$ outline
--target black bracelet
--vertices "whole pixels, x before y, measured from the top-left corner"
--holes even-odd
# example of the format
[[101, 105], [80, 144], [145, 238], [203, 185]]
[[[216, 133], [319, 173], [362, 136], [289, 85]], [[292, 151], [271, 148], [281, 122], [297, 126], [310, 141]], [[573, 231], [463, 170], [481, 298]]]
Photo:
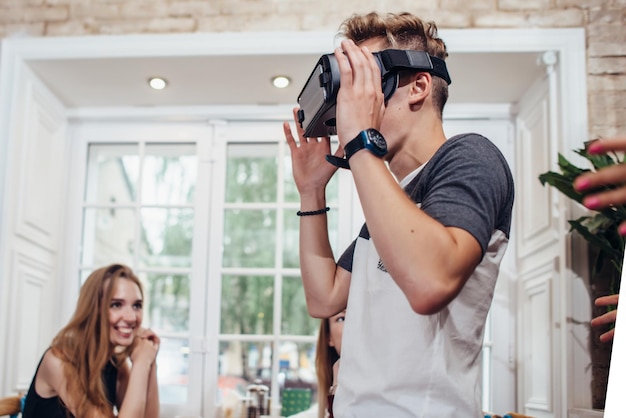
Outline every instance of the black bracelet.
[[317, 210], [311, 211], [299, 211], [297, 212], [297, 216], [310, 216], [323, 214], [329, 211], [330, 209], [329, 207], [325, 207], [325, 208]]

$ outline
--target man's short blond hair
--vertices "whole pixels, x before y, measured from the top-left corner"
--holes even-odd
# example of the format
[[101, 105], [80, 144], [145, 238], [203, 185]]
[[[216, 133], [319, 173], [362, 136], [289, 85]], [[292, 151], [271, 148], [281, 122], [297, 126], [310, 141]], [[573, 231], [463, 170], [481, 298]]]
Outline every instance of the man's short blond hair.
[[[425, 21], [414, 15], [406, 12], [382, 14], [375, 12], [362, 15], [354, 15], [344, 21], [341, 25], [338, 35], [354, 41], [357, 45], [367, 40], [374, 39], [380, 39], [384, 41], [384, 50], [389, 48], [426, 51], [429, 55], [444, 59], [448, 56], [446, 45], [438, 35], [438, 30], [436, 24], [430, 21]], [[448, 86], [446, 82], [438, 77], [433, 77], [434, 84], [432, 97], [434, 105], [439, 111], [440, 117], [448, 97]]]

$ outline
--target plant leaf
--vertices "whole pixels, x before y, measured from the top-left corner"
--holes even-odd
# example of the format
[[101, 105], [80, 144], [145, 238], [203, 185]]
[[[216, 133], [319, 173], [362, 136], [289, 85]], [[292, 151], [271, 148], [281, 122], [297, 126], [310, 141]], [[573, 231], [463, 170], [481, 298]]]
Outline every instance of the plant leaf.
[[615, 260], [619, 259], [623, 252], [613, 247], [611, 243], [604, 235], [592, 233], [581, 221], [582, 217], [577, 220], [571, 220], [567, 222], [571, 225], [571, 229], [579, 233], [587, 241], [598, 248], [608, 256]]
[[[569, 220], [570, 232], [577, 232], [592, 246], [598, 249], [597, 255], [592, 263], [592, 280], [597, 277], [602, 268], [608, 264], [615, 273], [604, 279], [609, 280], [613, 293], [617, 293], [619, 289], [622, 266], [624, 258], [624, 239], [618, 231], [619, 225], [626, 220], [626, 205], [615, 205], [603, 209], [590, 216], [584, 216], [575, 220]], [[561, 173], [549, 171], [539, 175], [539, 179], [543, 186], [547, 184], [555, 188], [569, 198], [581, 204], [585, 196], [592, 194], [617, 188], [617, 186], [601, 186], [592, 190], [581, 192], [576, 191], [573, 187], [573, 183], [578, 176], [591, 170], [578, 167], [567, 160], [563, 155], [558, 153], [558, 165]], [[595, 171], [619, 163], [626, 163], [626, 154], [624, 160], [620, 162], [620, 157], [615, 153], [603, 155], [590, 155], [586, 149], [588, 144], [585, 144], [585, 148], [573, 151], [590, 162]]]
[[586, 149], [581, 149], [573, 151], [585, 158], [592, 163], [595, 170], [607, 167], [616, 164], [616, 160], [608, 154], [594, 155], [589, 154]]
[[543, 185], [547, 184], [554, 187], [569, 198], [581, 203], [585, 195], [580, 193], [574, 189], [572, 185], [573, 181], [569, 176], [565, 176], [561, 174], [554, 172], [548, 172], [543, 174], [539, 175], [539, 179]]
[[576, 166], [567, 160], [563, 155], [559, 153], [558, 156], [558, 165], [564, 176], [573, 179], [584, 172], [589, 171], [589, 169], [583, 169]]

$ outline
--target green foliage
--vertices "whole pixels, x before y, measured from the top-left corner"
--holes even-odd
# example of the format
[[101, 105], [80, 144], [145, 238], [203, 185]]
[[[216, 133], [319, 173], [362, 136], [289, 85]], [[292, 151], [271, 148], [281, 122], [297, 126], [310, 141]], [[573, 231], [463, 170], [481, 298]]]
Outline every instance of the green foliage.
[[[598, 271], [608, 262], [614, 274], [610, 274], [611, 288], [614, 293], [619, 292], [619, 282], [624, 254], [624, 240], [618, 231], [619, 225], [626, 220], [626, 207], [622, 205], [615, 205], [601, 210], [590, 216], [584, 216], [577, 219], [568, 221], [570, 225], [570, 232], [577, 232], [592, 246], [598, 250], [598, 256], [593, 264], [592, 277], [598, 278]], [[582, 204], [583, 199], [588, 195], [608, 190], [614, 189], [616, 186], [602, 186], [595, 189], [579, 192], [573, 189], [573, 181], [581, 174], [592, 170], [577, 167], [566, 159], [563, 155], [559, 154], [558, 162], [560, 173], [550, 171], [540, 175], [539, 180], [544, 186], [547, 184], [554, 187], [570, 199]], [[590, 155], [584, 148], [574, 151], [589, 161], [595, 170], [623, 162], [616, 154], [608, 155]]]

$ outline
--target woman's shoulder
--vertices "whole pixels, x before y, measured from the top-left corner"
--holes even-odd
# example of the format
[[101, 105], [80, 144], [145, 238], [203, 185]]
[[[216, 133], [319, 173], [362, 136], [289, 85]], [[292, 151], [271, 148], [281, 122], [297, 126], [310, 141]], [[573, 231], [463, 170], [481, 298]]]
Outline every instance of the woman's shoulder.
[[47, 350], [42, 359], [37, 375], [38, 378], [36, 384], [37, 392], [43, 397], [49, 397], [58, 395], [58, 389], [64, 379], [64, 361], [56, 355], [52, 350]]
[[66, 362], [60, 355], [56, 353], [54, 349], [47, 350], [42, 359], [41, 367], [54, 372], [59, 371], [63, 371]]

